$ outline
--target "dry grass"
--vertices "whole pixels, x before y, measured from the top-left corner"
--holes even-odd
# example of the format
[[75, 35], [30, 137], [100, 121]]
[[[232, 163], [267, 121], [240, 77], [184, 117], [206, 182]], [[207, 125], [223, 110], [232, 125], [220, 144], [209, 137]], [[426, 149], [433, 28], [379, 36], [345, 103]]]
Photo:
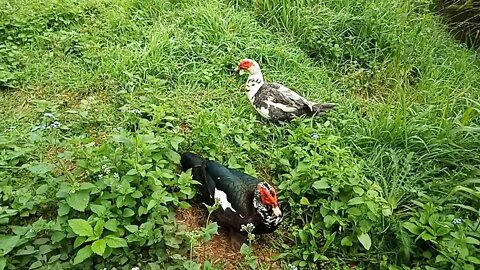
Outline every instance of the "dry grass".
[[[220, 228], [218, 235], [213, 236], [212, 240], [201, 244], [194, 248], [194, 260], [198, 263], [202, 263], [208, 259], [212, 264], [217, 265], [225, 263], [223, 269], [230, 270], [247, 269], [242, 265], [243, 259], [241, 254], [233, 249], [230, 244], [230, 240], [228, 234]], [[199, 206], [194, 206], [188, 209], [176, 209], [177, 221], [188, 231], [199, 229], [205, 226], [206, 216]], [[281, 265], [272, 259], [275, 255], [275, 253], [269, 245], [269, 236], [262, 237], [258, 237], [253, 247], [255, 254], [258, 258], [258, 262], [262, 265], [262, 269], [270, 270], [277, 269], [281, 269]]]

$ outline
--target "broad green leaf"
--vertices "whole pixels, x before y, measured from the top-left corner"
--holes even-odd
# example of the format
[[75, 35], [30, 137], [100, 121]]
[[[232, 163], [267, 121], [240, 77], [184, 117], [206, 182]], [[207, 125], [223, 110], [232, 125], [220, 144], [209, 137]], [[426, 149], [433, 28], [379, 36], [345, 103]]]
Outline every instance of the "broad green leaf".
[[31, 173], [39, 175], [43, 175], [47, 173], [48, 172], [52, 171], [55, 166], [51, 164], [45, 163], [40, 163], [36, 165], [25, 164], [25, 165], [21, 167], [26, 167]]
[[133, 197], [133, 198], [137, 198], [137, 199], [142, 197], [143, 195], [140, 191], [136, 190], [131, 194], [129, 195]]
[[362, 196], [364, 193], [365, 192], [363, 188], [362, 190], [362, 188], [358, 186], [354, 186], [353, 189], [356, 194], [360, 196]]
[[314, 182], [312, 186], [314, 188], [317, 190], [323, 189], [327, 189], [331, 187], [330, 186], [327, 181], [326, 179], [321, 179], [321, 180]]
[[15, 248], [18, 243], [20, 239], [20, 236], [0, 235], [0, 250], [3, 250], [2, 255], [6, 255], [7, 254]]
[[136, 169], [132, 169], [130, 170], [125, 174], [128, 175], [134, 175], [138, 174], [138, 171]]
[[69, 205], [63, 201], [62, 201], [58, 203], [58, 215], [60, 216], [64, 216], [68, 214], [70, 210], [71, 209]]
[[436, 263], [443, 262], [448, 262], [449, 260], [448, 258], [443, 255], [440, 254], [436, 256], [436, 260], [435, 261]]
[[74, 248], [76, 248], [83, 244], [86, 240], [86, 237], [84, 236], [79, 236], [75, 239], [74, 244]]
[[413, 234], [418, 235], [422, 233], [423, 229], [415, 224], [410, 222], [404, 222], [403, 225], [404, 229], [405, 228]]
[[156, 200], [152, 199], [148, 204], [147, 208], [147, 212], [151, 210], [157, 203]]
[[480, 241], [479, 240], [472, 237], [466, 237], [466, 243], [476, 245], [480, 245]]
[[90, 257], [92, 254], [91, 246], [89, 245], [86, 246], [78, 251], [76, 256], [74, 259], [74, 265], [78, 264], [82, 262], [86, 259]]
[[86, 221], [82, 219], [72, 219], [68, 221], [69, 226], [71, 227], [75, 234], [79, 235], [80, 236], [94, 236], [93, 229], [90, 224]]
[[61, 256], [60, 254], [56, 254], [58, 255], [51, 256], [48, 261], [49, 264], [51, 264], [59, 260]]
[[104, 215], [106, 211], [106, 207], [102, 205], [94, 204], [90, 204], [90, 210], [98, 216], [100, 216]]
[[424, 240], [427, 241], [434, 240], [436, 237], [430, 234], [425, 231], [418, 236], [420, 237]]
[[334, 216], [328, 215], [324, 217], [324, 221], [326, 228], [329, 228], [336, 222], [336, 218]]
[[361, 197], [357, 197], [350, 199], [348, 202], [349, 205], [355, 205], [364, 203], [364, 199]]
[[39, 255], [43, 255], [48, 253], [52, 251], [53, 250], [53, 246], [47, 244], [45, 245], [41, 245], [38, 250]]
[[344, 237], [341, 241], [341, 245], [344, 246], [352, 246], [353, 244], [351, 237], [352, 236], [348, 236]]
[[290, 166], [290, 164], [289, 160], [285, 159], [286, 158], [282, 158], [278, 161], [283, 165]]
[[309, 205], [310, 204], [309, 200], [305, 197], [302, 197], [300, 200], [300, 204], [303, 205]]
[[178, 145], [185, 140], [183, 139], [185, 138], [180, 137], [176, 137], [170, 140], [171, 145], [174, 149], [176, 152], [178, 149]]
[[60, 242], [62, 240], [66, 237], [66, 234], [65, 233], [60, 231], [57, 231], [52, 234], [51, 240], [53, 244], [56, 243]]
[[44, 184], [40, 186], [36, 189], [36, 194], [43, 194], [47, 192], [48, 190], [48, 185], [46, 184]]
[[198, 263], [191, 260], [190, 260], [183, 262], [183, 266], [185, 270], [201, 270], [200, 265]]
[[206, 241], [210, 241], [212, 237], [212, 235], [217, 234], [218, 234], [218, 226], [216, 222], [212, 223], [210, 223], [206, 228], [204, 232], [203, 240], [204, 239]]
[[92, 189], [96, 187], [94, 184], [87, 182], [85, 182], [81, 184], [79, 189], [82, 190], [87, 190]]
[[34, 269], [38, 268], [42, 266], [42, 262], [41, 261], [37, 261], [33, 263], [32, 263], [29, 268], [30, 269]]
[[117, 237], [112, 235], [109, 235], [104, 238], [106, 242], [106, 243], [109, 247], [114, 248], [126, 247], [128, 246], [126, 240], [122, 238]]
[[363, 246], [366, 250], [369, 250], [371, 246], [371, 240], [370, 236], [367, 233], [363, 233], [357, 236], [357, 237], [359, 241]]
[[462, 246], [458, 248], [458, 252], [461, 258], [466, 258], [470, 253], [470, 251], [467, 246]]
[[243, 243], [240, 249], [240, 253], [245, 256], [246, 255], [250, 254], [251, 253], [251, 249], [248, 245], [244, 243], [244, 245]]
[[35, 239], [35, 241], [33, 241], [33, 244], [36, 245], [36, 246], [45, 244], [49, 242], [51, 240], [48, 238], [42, 238], [44, 237]]
[[354, 216], [361, 216], [362, 214], [361, 210], [359, 208], [355, 207], [351, 207], [347, 209], [347, 213]]
[[2, 256], [0, 256], [0, 270], [4, 270], [4, 269], [6, 265], [6, 258]]
[[125, 227], [129, 232], [133, 233], [137, 231], [138, 231], [138, 226], [136, 225], [126, 225]]
[[101, 256], [104, 254], [106, 246], [106, 241], [103, 239], [99, 239], [94, 242], [93, 243], [91, 247], [92, 251]]
[[108, 221], [104, 223], [104, 227], [109, 230], [113, 232], [117, 232], [118, 228], [117, 229], [118, 223], [119, 222], [115, 219], [112, 219], [108, 220]]
[[17, 235], [22, 236], [28, 233], [31, 228], [30, 226], [26, 227], [22, 226], [12, 226], [10, 227], [13, 233]]
[[466, 270], [473, 270], [476, 268], [472, 265], [468, 264], [463, 264], [463, 269]]
[[177, 152], [171, 150], [167, 150], [165, 153], [165, 154], [169, 160], [170, 160], [176, 164], [180, 162], [181, 157], [180, 156]]
[[81, 190], [83, 191], [78, 191], [74, 193], [69, 193], [67, 196], [66, 200], [69, 206], [78, 211], [79, 211], [83, 212], [86, 208], [88, 204], [89, 200], [89, 191]]
[[382, 208], [382, 215], [385, 216], [391, 216], [392, 214], [392, 209], [389, 207], [386, 207]]
[[95, 226], [94, 227], [94, 232], [95, 236], [100, 237], [101, 237], [102, 233], [103, 233], [104, 225], [104, 220], [102, 219], [98, 219]]
[[38, 252], [38, 250], [37, 250], [32, 246], [26, 246], [24, 249], [20, 250], [19, 250], [14, 254], [17, 256], [21, 256], [34, 254]]
[[480, 265], [480, 259], [472, 256], [470, 256], [466, 259], [468, 259], [468, 261], [475, 264]]
[[439, 227], [436, 231], [436, 235], [439, 236], [443, 236], [449, 233], [450, 233], [450, 229], [447, 227]]
[[135, 213], [132, 209], [129, 208], [125, 208], [123, 211], [123, 217], [130, 217], [136, 214]]
[[480, 259], [476, 257], [471, 256], [467, 258], [468, 261], [475, 264], [479, 264], [480, 266]]

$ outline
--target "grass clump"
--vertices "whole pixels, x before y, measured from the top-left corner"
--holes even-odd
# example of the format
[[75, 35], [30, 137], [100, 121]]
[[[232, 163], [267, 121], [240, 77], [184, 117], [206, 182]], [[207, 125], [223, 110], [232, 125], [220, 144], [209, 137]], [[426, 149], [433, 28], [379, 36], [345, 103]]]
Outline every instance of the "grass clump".
[[[478, 55], [450, 39], [429, 3], [422, 1], [369, 0], [303, 1], [278, 0], [246, 1], [155, 1], [151, 0], [25, 1], [0, 1], [0, 149], [0, 269], [75, 269], [94, 268], [197, 269], [223, 268], [221, 263], [193, 261], [194, 247], [217, 232], [214, 223], [188, 233], [176, 222], [175, 209], [191, 207], [196, 188], [188, 173], [180, 174], [177, 169], [180, 151], [194, 151], [277, 184], [287, 217], [282, 227], [262, 242], [277, 253], [278, 263], [286, 269], [297, 267], [309, 269], [357, 267], [364, 269], [445, 269], [476, 269], [479, 252], [478, 179], [480, 174], [479, 93], [480, 84]], [[238, 60], [248, 57], [260, 62], [267, 80], [285, 83], [310, 99], [338, 102], [339, 108], [325, 118], [296, 120], [288, 125], [273, 125], [258, 119], [241, 89], [245, 78], [234, 77], [232, 71]], [[249, 268], [268, 268], [253, 262], [252, 249], [243, 248]]]

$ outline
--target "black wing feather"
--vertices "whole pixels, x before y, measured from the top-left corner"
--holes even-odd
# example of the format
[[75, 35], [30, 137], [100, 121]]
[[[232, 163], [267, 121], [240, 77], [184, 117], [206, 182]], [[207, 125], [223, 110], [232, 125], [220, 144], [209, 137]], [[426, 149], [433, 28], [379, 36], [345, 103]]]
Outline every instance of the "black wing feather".
[[210, 175], [215, 182], [216, 188], [226, 193], [228, 200], [236, 212], [244, 216], [249, 213], [253, 202], [254, 189], [251, 188], [251, 184], [244, 181], [239, 177], [231, 172], [231, 170], [227, 168], [215, 161], [208, 161], [207, 166], [208, 171]]
[[300, 109], [308, 106], [304, 99], [294, 99], [284, 94], [280, 89], [282, 85], [275, 83], [266, 83], [261, 86], [259, 90], [255, 96], [255, 101], [264, 104], [258, 104], [259, 107], [262, 106], [264, 107], [268, 105], [264, 102], [268, 100], [272, 102], [282, 104], [290, 107], [294, 107]]

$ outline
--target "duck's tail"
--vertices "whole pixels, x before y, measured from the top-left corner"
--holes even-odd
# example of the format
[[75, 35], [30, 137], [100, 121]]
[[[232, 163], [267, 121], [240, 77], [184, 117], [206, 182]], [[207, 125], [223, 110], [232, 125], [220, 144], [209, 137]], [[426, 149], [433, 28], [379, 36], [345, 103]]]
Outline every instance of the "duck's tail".
[[181, 157], [181, 161], [182, 171], [187, 171], [188, 169], [192, 169], [192, 179], [201, 182], [201, 191], [203, 196], [205, 201], [210, 199], [209, 193], [210, 194], [208, 187], [209, 178], [208, 177], [206, 167], [207, 169], [207, 160], [196, 154], [189, 152], [184, 152]]
[[322, 103], [324, 104], [314, 103], [316, 104], [312, 104], [311, 108], [312, 114], [316, 116], [320, 116], [325, 114], [330, 110], [334, 108], [335, 108], [336, 104], [332, 103]]

